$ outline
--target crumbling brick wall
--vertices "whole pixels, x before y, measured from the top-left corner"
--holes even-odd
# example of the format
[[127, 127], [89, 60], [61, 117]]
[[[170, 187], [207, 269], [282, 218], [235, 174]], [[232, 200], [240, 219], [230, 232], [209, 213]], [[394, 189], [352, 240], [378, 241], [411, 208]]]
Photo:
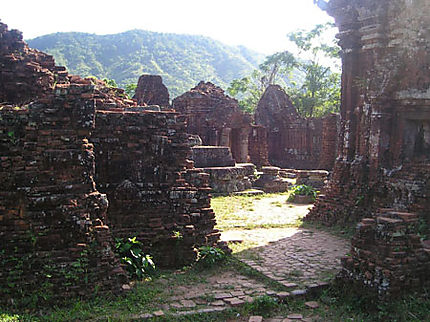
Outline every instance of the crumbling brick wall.
[[[68, 75], [64, 68], [55, 66], [51, 56], [29, 49], [18, 32], [8, 31], [6, 25], [0, 23], [0, 165], [0, 285], [0, 301], [8, 301], [35, 291], [43, 298], [56, 298], [77, 295], [89, 296], [96, 292], [119, 292], [126, 288], [127, 279], [113, 251], [113, 237], [140, 237], [149, 253], [153, 252], [162, 265], [178, 265], [191, 262], [195, 258], [194, 247], [205, 244], [214, 245], [219, 237], [210, 203], [208, 175], [192, 167], [192, 163], [186, 159], [191, 151], [184, 123], [175, 112], [148, 112], [139, 108], [127, 109], [137, 103], [125, 98], [123, 90], [106, 87], [103, 82]], [[97, 189], [94, 178], [100, 178]]]
[[378, 298], [383, 299], [397, 296], [406, 290], [417, 289], [427, 284], [430, 264], [430, 251], [423, 246], [418, 235], [419, 219], [418, 215], [413, 213], [395, 211], [394, 209], [379, 209], [372, 217], [363, 219], [357, 226], [357, 231], [351, 242], [352, 246], [350, 256], [342, 258], [343, 267], [338, 277], [351, 281], [359, 287], [364, 287], [374, 292]]
[[[387, 178], [409, 164], [427, 162], [430, 158], [429, 148], [430, 144], [428, 127], [430, 116], [426, 108], [428, 106], [430, 81], [429, 70], [430, 53], [427, 49], [429, 40], [428, 17], [423, 14], [422, 8], [428, 8], [428, 3], [424, 1], [410, 3], [402, 0], [370, 2], [356, 0], [351, 3], [339, 0], [332, 0], [328, 7], [329, 13], [334, 16], [340, 31], [340, 44], [343, 50], [342, 97], [340, 137], [338, 148], [338, 156], [332, 181], [327, 193], [312, 211], [310, 217], [324, 217], [324, 221], [333, 222], [356, 221], [360, 218], [371, 213], [372, 207], [385, 206], [384, 186]], [[407, 209], [411, 204], [404, 204], [402, 208]]]
[[8, 30], [7, 25], [0, 22], [0, 102], [6, 102], [10, 104], [22, 105], [31, 101], [38, 97], [42, 97], [53, 88], [54, 83], [62, 83], [66, 82], [67, 76], [67, 72], [64, 67], [56, 66], [53, 57], [34, 49], [30, 49], [27, 44], [23, 41], [21, 32], [17, 30]]
[[266, 166], [270, 165], [268, 158], [268, 149], [267, 132], [265, 127], [260, 125], [252, 125], [248, 140], [248, 145], [250, 161], [258, 167]]
[[316, 169], [320, 167], [330, 170], [332, 169], [335, 157], [334, 151], [336, 146], [337, 132], [335, 116], [330, 116], [325, 119], [317, 118], [313, 118], [305, 119], [299, 116], [289, 97], [279, 85], [270, 85], [266, 90], [259, 102], [255, 114], [255, 120], [256, 124], [263, 126], [267, 129], [268, 158], [270, 163], [277, 166], [285, 168], [308, 169]]
[[90, 294], [97, 288], [100, 292], [113, 291], [119, 292], [126, 281], [126, 277], [112, 251], [110, 228], [106, 224], [107, 198], [95, 189], [94, 176], [94, 156], [93, 147], [87, 139], [94, 125], [95, 108], [94, 101], [85, 97], [93, 91], [92, 86], [78, 85], [57, 85], [55, 92], [43, 99], [43, 103], [36, 102], [20, 109], [5, 107], [0, 111], [0, 145], [1, 157], [0, 180], [0, 234], [1, 254], [0, 293], [3, 300], [39, 290], [40, 294], [49, 297]]
[[322, 126], [321, 151], [319, 156], [318, 169], [333, 170], [337, 154], [338, 128], [339, 119], [339, 115], [333, 113], [322, 118]]
[[191, 151], [185, 131], [185, 124], [175, 112], [163, 112], [141, 111], [137, 109], [126, 109], [122, 111], [107, 111], [99, 110], [96, 115], [96, 128], [91, 140], [95, 144], [96, 158], [96, 179], [98, 190], [107, 194], [109, 200], [108, 219], [115, 237], [137, 237], [144, 245], [147, 251], [153, 255], [157, 264], [161, 266], [181, 266], [195, 259], [195, 248], [202, 245], [215, 243], [220, 235], [213, 229], [215, 222], [214, 214], [210, 207], [210, 200], [208, 182], [208, 175], [198, 170], [186, 169]]
[[[429, 219], [429, 188], [430, 136], [429, 126], [430, 118], [430, 50], [430, 5], [429, 1], [385, 0], [378, 1], [356, 0], [330, 0], [326, 10], [334, 17], [339, 28], [339, 42], [342, 48], [342, 91], [340, 139], [334, 173], [325, 196], [319, 199], [306, 218], [329, 224], [361, 221], [353, 241], [351, 259], [345, 259], [343, 277], [353, 281], [358, 281], [361, 286], [368, 286], [380, 296], [393, 295], [421, 286], [427, 282], [430, 269], [428, 254], [419, 240], [416, 221]], [[380, 208], [392, 208], [388, 213]]]

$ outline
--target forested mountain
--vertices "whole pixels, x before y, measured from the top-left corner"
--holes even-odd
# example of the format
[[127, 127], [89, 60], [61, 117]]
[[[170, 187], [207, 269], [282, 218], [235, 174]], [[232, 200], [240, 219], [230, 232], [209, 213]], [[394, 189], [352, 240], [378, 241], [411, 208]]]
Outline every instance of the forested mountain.
[[71, 74], [78, 74], [82, 76], [95, 76], [102, 79], [106, 78], [113, 79], [121, 86], [130, 83], [136, 83], [139, 76], [143, 74], [157, 74], [163, 76], [163, 81], [169, 89], [171, 97], [179, 95], [193, 87], [201, 80], [210, 81], [226, 89], [233, 79], [238, 78], [250, 73], [265, 57], [242, 46], [238, 47], [228, 46], [209, 38], [201, 36], [160, 33], [138, 30], [132, 30], [123, 33], [107, 35], [99, 35], [73, 32], [49, 34], [27, 41], [30, 47], [46, 52], [54, 56], [58, 65], [66, 66]]

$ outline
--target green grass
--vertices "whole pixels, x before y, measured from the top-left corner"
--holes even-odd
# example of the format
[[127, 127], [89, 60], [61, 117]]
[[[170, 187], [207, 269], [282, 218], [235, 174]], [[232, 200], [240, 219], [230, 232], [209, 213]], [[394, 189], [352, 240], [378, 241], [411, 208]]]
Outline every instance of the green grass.
[[[286, 200], [288, 198], [289, 192], [284, 193], [257, 195], [243, 195], [239, 196], [235, 195], [219, 196], [212, 197], [211, 205], [216, 215], [217, 224], [216, 228], [222, 230], [242, 229], [273, 228], [288, 228], [301, 226], [302, 222], [301, 219], [289, 218], [287, 213], [296, 206], [287, 203]], [[270, 202], [270, 206], [285, 209], [285, 213], [275, 218], [270, 217], [274, 215], [267, 208], [267, 213], [260, 209], [260, 213], [255, 211], [256, 203], [265, 198], [284, 198], [284, 202], [277, 200]]]
[[[225, 262], [208, 269], [203, 269], [197, 265], [173, 271], [169, 270], [162, 271], [157, 277], [150, 281], [136, 282], [135, 286], [127, 295], [118, 297], [112, 296], [105, 296], [86, 300], [72, 299], [58, 307], [45, 307], [42, 311], [21, 309], [14, 312], [5, 308], [0, 309], [0, 321], [95, 321], [132, 321], [137, 314], [150, 313], [160, 309], [161, 304], [168, 302], [169, 297], [173, 295], [179, 287], [192, 285], [207, 284], [209, 277], [218, 275], [228, 270], [251, 277], [267, 285], [277, 285], [263, 275], [237, 260], [228, 256]], [[160, 320], [173, 321], [221, 321], [225, 318], [236, 315], [238, 310], [229, 310], [221, 314], [209, 315], [195, 315], [191, 318], [171, 318], [167, 317]], [[234, 285], [225, 285], [226, 290], [234, 289]]]
[[246, 210], [253, 207], [254, 201], [272, 197], [285, 195], [288, 196], [288, 191], [283, 193], [274, 194], [254, 195], [226, 195], [214, 196], [212, 199], [211, 205], [217, 215], [222, 218], [236, 212], [240, 210]]

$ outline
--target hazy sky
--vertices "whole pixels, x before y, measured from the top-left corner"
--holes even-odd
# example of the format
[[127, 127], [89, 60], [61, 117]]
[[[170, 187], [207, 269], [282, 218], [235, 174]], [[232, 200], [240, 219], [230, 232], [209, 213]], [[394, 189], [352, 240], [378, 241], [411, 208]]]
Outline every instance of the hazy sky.
[[103, 34], [115, 33], [133, 29], [142, 29], [161, 32], [194, 34], [205, 35], [231, 45], [243, 45], [251, 49], [267, 54], [286, 49], [288, 45], [286, 36], [288, 32], [300, 29], [309, 29], [317, 23], [323, 23], [330, 20], [329, 16], [314, 5], [312, 0], [211, 0], [122, 0], [118, 1], [80, 0], [71, 0], [67, 1], [57, 0], [15, 0], [13, 1], [2, 1], [0, 15], [1, 22], [7, 23], [10, 29], [18, 29], [22, 31], [25, 39], [33, 38], [44, 34], [65, 31], [76, 31]]

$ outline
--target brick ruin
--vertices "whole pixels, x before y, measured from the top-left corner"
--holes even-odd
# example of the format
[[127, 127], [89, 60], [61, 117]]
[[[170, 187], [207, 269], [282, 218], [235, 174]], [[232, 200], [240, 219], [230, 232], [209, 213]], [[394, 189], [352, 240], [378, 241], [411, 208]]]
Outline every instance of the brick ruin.
[[248, 139], [251, 129], [251, 116], [241, 111], [238, 104], [237, 100], [225, 95], [222, 89], [209, 82], [200, 82], [197, 86], [193, 88], [188, 92], [174, 99], [172, 103], [174, 109], [181, 114], [186, 115], [188, 120], [187, 129], [190, 134], [199, 135], [202, 140], [202, 145], [215, 146], [228, 146], [236, 162], [241, 163], [248, 162]]
[[126, 275], [113, 252], [113, 237], [138, 237], [160, 266], [180, 266], [195, 259], [195, 248], [204, 244], [213, 245], [218, 241], [219, 233], [214, 229], [215, 219], [210, 204], [208, 175], [193, 167], [188, 159], [191, 149], [183, 120], [175, 111], [153, 112], [136, 106], [136, 102], [125, 98], [123, 90], [106, 87], [103, 82], [71, 75], [62, 67], [55, 66], [53, 57], [27, 47], [18, 31], [8, 31], [6, 24], [0, 23], [0, 182], [0, 242], [1, 246], [0, 295], [3, 302], [37, 290], [49, 297], [63, 297], [108, 292], [118, 293], [128, 288]]
[[[333, 114], [322, 120], [302, 120], [280, 89], [272, 85], [265, 93], [256, 113], [257, 126], [251, 125], [251, 118], [240, 111], [236, 100], [224, 95], [221, 89], [209, 83], [203, 83], [173, 101], [175, 110], [150, 111], [125, 98], [122, 90], [106, 88], [102, 83], [70, 75], [63, 67], [56, 66], [51, 56], [28, 48], [19, 32], [9, 30], [0, 22], [0, 161], [0, 243], [7, 246], [0, 253], [1, 266], [0, 283], [9, 287], [0, 289], [2, 299], [49, 284], [48, 291], [61, 296], [89, 294], [96, 290], [117, 292], [127, 287], [125, 274], [112, 250], [113, 237], [137, 236], [162, 265], [181, 265], [194, 259], [196, 246], [216, 243], [219, 237], [210, 203], [209, 175], [192, 166], [189, 133], [200, 135], [204, 145], [229, 146], [236, 162], [251, 161], [261, 166], [279, 161], [283, 167], [334, 169], [331, 181], [305, 220], [322, 222], [327, 225], [359, 223], [352, 241], [351, 256], [344, 258], [340, 281], [371, 289], [378, 297], [394, 296], [427, 284], [430, 267], [429, 250], [419, 237], [429, 233], [430, 180], [430, 3], [426, 0], [332, 0], [325, 5], [327, 10], [336, 20], [342, 52], [342, 101], [340, 123]], [[288, 163], [279, 155], [279, 151], [286, 151]], [[77, 263], [86, 267], [85, 272], [75, 269]], [[268, 175], [280, 169], [267, 167]], [[334, 134], [339, 127], [339, 140]]]
[[172, 267], [182, 266], [196, 259], [195, 245], [216, 244], [219, 234], [214, 229], [215, 222], [214, 213], [210, 207], [210, 189], [208, 185], [208, 175], [192, 167], [192, 163], [188, 160], [190, 149], [183, 121], [173, 112], [138, 111], [139, 107], [122, 111], [97, 111], [95, 118], [96, 126], [91, 138], [95, 146], [96, 156], [95, 161], [96, 167], [95, 180], [99, 191], [106, 194], [110, 202], [107, 212], [108, 222], [115, 237], [124, 237], [137, 236], [143, 243], [147, 252], [154, 256], [157, 265]]
[[267, 135], [268, 157], [270, 163], [279, 167], [285, 168], [304, 169], [321, 169], [332, 170], [334, 163], [336, 154], [337, 136], [337, 117], [335, 114], [322, 118], [312, 118], [306, 119], [299, 116], [296, 109], [288, 96], [282, 88], [278, 85], [269, 85], [258, 104], [255, 114], [255, 124], [265, 127]]
[[210, 185], [217, 193], [228, 193], [246, 190], [252, 187], [251, 179], [254, 175], [256, 166], [263, 166], [268, 164], [267, 153], [267, 148], [265, 128], [252, 124], [252, 116], [241, 111], [237, 100], [225, 95], [222, 89], [209, 82], [200, 82], [196, 87], [173, 100], [172, 104], [174, 109], [186, 117], [187, 121], [187, 131], [191, 134], [201, 138], [201, 146], [193, 146], [193, 158], [196, 167], [201, 168], [210, 175]]
[[170, 107], [169, 93], [167, 87], [163, 84], [161, 76], [157, 75], [146, 75], [146, 74], [139, 77], [137, 87], [133, 98], [137, 100], [137, 102], [140, 106], [151, 105], [157, 105], [161, 107]]
[[252, 116], [241, 111], [237, 100], [225, 95], [222, 89], [210, 83], [201, 82], [194, 88], [173, 100], [173, 107], [179, 112], [187, 116], [188, 122], [188, 132], [200, 136], [204, 145], [215, 146], [229, 146], [233, 156], [237, 163], [251, 162], [258, 167], [273, 165], [285, 168], [308, 169], [332, 169], [336, 155], [338, 116], [334, 114], [321, 118], [305, 119], [299, 116], [289, 97], [279, 85], [270, 85], [262, 96], [255, 113], [255, 125]]
[[387, 0], [374, 1], [360, 0], [331, 0], [326, 6], [328, 13], [334, 17], [339, 30], [338, 38], [342, 49], [342, 96], [340, 138], [337, 157], [332, 178], [324, 196], [319, 199], [306, 219], [323, 222], [328, 225], [360, 222], [352, 243], [351, 256], [344, 259], [343, 280], [352, 281], [358, 285], [368, 287], [380, 297], [394, 296], [400, 293], [427, 284], [430, 266], [428, 251], [420, 240], [419, 233], [428, 234], [430, 188], [429, 184], [430, 170], [430, 27], [430, 5], [429, 1]]

